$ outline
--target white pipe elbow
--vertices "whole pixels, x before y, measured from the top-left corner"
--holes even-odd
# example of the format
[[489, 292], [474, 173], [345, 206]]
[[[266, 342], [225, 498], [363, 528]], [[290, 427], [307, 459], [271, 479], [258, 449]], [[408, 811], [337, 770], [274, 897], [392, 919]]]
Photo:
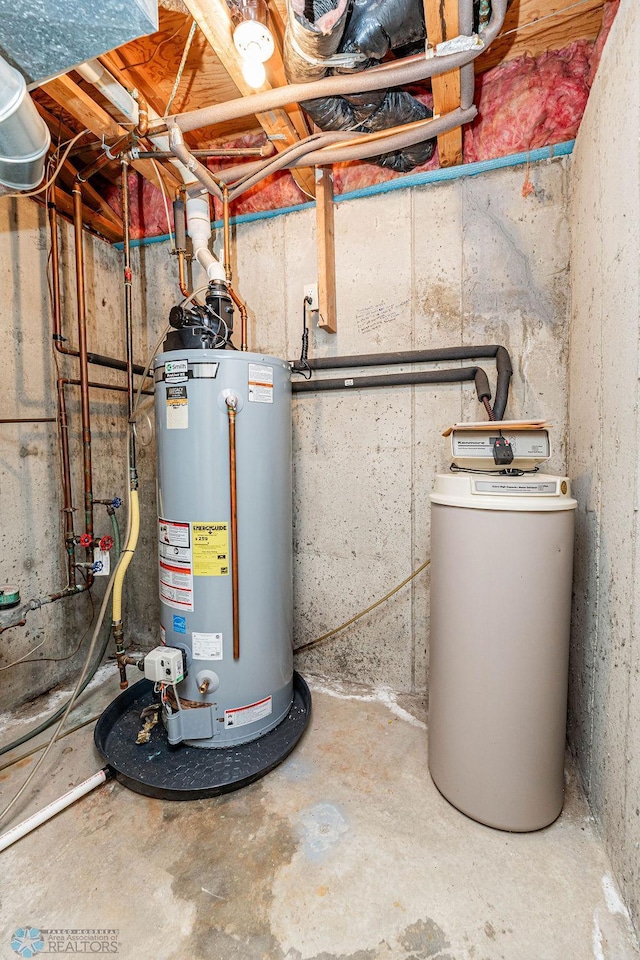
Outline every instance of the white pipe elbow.
[[188, 198], [186, 206], [187, 218], [187, 228], [188, 234], [192, 241], [194, 256], [206, 272], [209, 281], [220, 280], [225, 281], [225, 275], [223, 266], [211, 252], [208, 245], [211, 234], [211, 229], [208, 197]]

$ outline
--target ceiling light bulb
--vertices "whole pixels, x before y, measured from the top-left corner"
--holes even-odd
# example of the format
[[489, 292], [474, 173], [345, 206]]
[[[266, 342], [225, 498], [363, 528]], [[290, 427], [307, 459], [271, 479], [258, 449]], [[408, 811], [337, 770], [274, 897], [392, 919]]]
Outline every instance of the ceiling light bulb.
[[261, 61], [256, 59], [242, 59], [242, 74], [247, 84], [254, 89], [259, 89], [265, 83], [266, 75], [265, 67]]
[[267, 26], [255, 20], [244, 20], [235, 27], [233, 35], [234, 44], [241, 57], [265, 62], [273, 55], [275, 47], [273, 37]]

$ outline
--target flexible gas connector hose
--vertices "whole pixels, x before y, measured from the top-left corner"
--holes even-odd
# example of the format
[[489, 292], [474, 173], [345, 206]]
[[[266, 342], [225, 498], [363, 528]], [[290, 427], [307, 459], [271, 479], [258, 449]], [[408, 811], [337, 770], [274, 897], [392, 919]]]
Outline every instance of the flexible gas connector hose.
[[126, 544], [122, 552], [115, 575], [113, 589], [112, 619], [115, 623], [122, 620], [122, 596], [124, 579], [137, 545], [140, 527], [139, 495], [137, 490], [133, 489], [130, 492], [130, 528]]

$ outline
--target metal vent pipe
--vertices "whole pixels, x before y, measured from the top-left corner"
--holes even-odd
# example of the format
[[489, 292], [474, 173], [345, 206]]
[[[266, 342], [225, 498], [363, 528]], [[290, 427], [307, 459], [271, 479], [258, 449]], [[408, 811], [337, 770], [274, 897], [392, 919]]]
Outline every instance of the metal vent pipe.
[[30, 190], [39, 185], [44, 175], [44, 163], [50, 143], [50, 133], [28, 93], [24, 77], [0, 56], [0, 194], [15, 191]]

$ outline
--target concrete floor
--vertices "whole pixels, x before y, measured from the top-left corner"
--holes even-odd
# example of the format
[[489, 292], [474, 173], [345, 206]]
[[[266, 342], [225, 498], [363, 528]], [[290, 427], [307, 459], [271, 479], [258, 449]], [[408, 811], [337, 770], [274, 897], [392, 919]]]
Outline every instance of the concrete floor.
[[[563, 815], [553, 826], [530, 836], [505, 834], [474, 823], [455, 811], [434, 788], [427, 771], [424, 705], [417, 698], [397, 697], [386, 691], [315, 680], [313, 724], [298, 749], [277, 771], [245, 790], [219, 799], [181, 804], [145, 799], [112, 782], [102, 787], [2, 854], [0, 960], [17, 956], [9, 946], [14, 929], [26, 924], [43, 929], [117, 929], [118, 957], [143, 960], [511, 960], [639, 960], [640, 951], [571, 766]], [[63, 740], [13, 822], [34, 811], [101, 766], [88, 726]], [[102, 672], [75, 712], [76, 720], [92, 715], [115, 694], [117, 688], [112, 668]], [[0, 736], [6, 741], [27, 729], [35, 716], [48, 711], [52, 697], [35, 702], [5, 720]], [[12, 796], [35, 762], [31, 759], [0, 772], [3, 799]], [[95, 952], [82, 942], [75, 952]]]

